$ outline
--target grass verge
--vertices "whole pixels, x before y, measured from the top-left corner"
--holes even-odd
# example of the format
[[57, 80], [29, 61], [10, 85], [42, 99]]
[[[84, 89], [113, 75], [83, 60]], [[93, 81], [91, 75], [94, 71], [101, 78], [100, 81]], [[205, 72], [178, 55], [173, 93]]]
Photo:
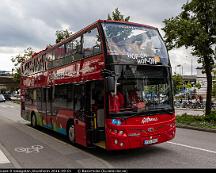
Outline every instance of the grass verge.
[[177, 126], [183, 126], [181, 125], [186, 126], [184, 125], [188, 126], [204, 129], [215, 129], [216, 131], [216, 111], [215, 111], [210, 114], [211, 115], [205, 116], [196, 116], [192, 115], [184, 114], [180, 116], [176, 116], [176, 120]]

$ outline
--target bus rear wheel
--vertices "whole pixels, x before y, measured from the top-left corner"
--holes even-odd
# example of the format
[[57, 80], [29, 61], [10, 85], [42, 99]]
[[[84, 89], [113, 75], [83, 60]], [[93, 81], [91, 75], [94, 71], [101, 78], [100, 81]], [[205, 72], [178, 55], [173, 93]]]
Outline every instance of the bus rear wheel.
[[31, 116], [31, 126], [35, 128], [37, 127], [37, 122], [36, 115], [33, 113]]
[[73, 123], [69, 123], [68, 126], [67, 130], [68, 138], [70, 142], [70, 143], [74, 144], [75, 142], [75, 135], [74, 124]]

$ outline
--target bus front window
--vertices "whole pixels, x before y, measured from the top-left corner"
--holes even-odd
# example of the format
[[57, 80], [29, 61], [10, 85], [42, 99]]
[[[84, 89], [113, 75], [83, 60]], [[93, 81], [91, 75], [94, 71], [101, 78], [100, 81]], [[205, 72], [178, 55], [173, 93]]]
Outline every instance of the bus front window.
[[104, 22], [103, 27], [105, 33], [107, 44], [108, 55], [110, 56], [109, 59], [113, 59], [110, 62], [120, 64], [120, 63], [147, 64], [150, 58], [155, 57], [156, 63], [168, 64], [168, 56], [166, 48], [164, 43], [160, 36], [159, 32], [155, 29], [142, 26], [136, 26], [127, 24], [105, 23]]
[[[149, 112], [158, 110], [168, 110], [172, 109], [172, 98], [171, 87], [167, 73], [167, 70], [160, 69], [162, 70], [156, 69], [150, 73], [146, 73], [141, 70], [142, 72], [141, 74], [139, 70], [135, 71], [138, 76], [134, 76], [133, 78], [129, 78], [124, 75], [120, 76], [117, 82], [117, 89], [116, 94], [111, 93], [109, 97], [109, 107], [110, 113], [121, 114]], [[159, 70], [159, 73], [155, 72]]]

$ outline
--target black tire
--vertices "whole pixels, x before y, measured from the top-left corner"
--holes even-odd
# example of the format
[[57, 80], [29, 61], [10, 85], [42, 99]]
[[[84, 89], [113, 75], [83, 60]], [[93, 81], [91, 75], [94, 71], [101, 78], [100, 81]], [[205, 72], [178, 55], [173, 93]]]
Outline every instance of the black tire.
[[67, 126], [67, 136], [70, 143], [73, 144], [75, 143], [75, 134], [74, 123], [73, 122], [69, 122]]
[[36, 115], [33, 113], [32, 112], [31, 119], [31, 126], [34, 128], [38, 127], [37, 126], [37, 122]]

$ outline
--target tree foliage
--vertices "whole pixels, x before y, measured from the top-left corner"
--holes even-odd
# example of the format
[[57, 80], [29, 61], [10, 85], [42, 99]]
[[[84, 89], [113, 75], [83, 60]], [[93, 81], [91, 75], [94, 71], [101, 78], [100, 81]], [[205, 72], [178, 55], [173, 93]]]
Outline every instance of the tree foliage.
[[187, 48], [190, 47], [192, 48], [191, 54], [198, 57], [198, 62], [202, 64], [202, 67], [207, 77], [207, 88], [206, 111], [206, 115], [210, 114], [211, 110], [211, 104], [212, 82], [212, 71], [214, 63], [215, 56], [216, 34], [216, 0], [207, 0], [203, 1], [197, 0], [192, 0], [182, 6], [182, 12], [178, 16], [167, 19], [164, 20], [165, 26], [163, 29], [165, 32], [165, 41], [168, 48], [170, 50], [174, 48], [178, 48], [184, 46]]
[[[132, 30], [132, 28], [122, 28], [118, 26], [112, 25], [107, 25], [106, 28], [103, 28], [106, 30], [106, 34], [107, 38], [112, 38], [114, 42], [118, 42], [122, 40], [124, 40], [131, 34]], [[124, 14], [123, 16], [117, 7], [112, 13], [112, 18], [109, 13], [108, 16], [107, 20], [108, 18], [108, 20], [121, 21], [128, 21], [130, 20], [130, 16], [129, 16], [125, 18], [124, 19]]]
[[71, 32], [66, 29], [67, 30], [57, 30], [56, 33], [56, 43], [58, 43], [67, 38], [71, 36], [72, 34], [72, 32]]
[[14, 80], [17, 82], [21, 81], [20, 80], [21, 73], [20, 68], [21, 64], [31, 57], [32, 56], [34, 52], [32, 48], [30, 47], [26, 49], [23, 54], [19, 54], [14, 57], [11, 58], [11, 60], [14, 64], [13, 73]]
[[198, 82], [196, 82], [195, 86], [198, 90], [199, 89], [201, 88], [201, 84]]
[[108, 18], [108, 20], [123, 21], [129, 21], [130, 20], [130, 16], [128, 16], [124, 18], [124, 14], [123, 16], [117, 7], [112, 13], [112, 15], [111, 17], [109, 13], [108, 16], [107, 20]]
[[174, 74], [172, 77], [174, 90], [174, 94], [180, 93], [183, 87], [183, 82], [184, 84], [182, 76], [179, 74]]

